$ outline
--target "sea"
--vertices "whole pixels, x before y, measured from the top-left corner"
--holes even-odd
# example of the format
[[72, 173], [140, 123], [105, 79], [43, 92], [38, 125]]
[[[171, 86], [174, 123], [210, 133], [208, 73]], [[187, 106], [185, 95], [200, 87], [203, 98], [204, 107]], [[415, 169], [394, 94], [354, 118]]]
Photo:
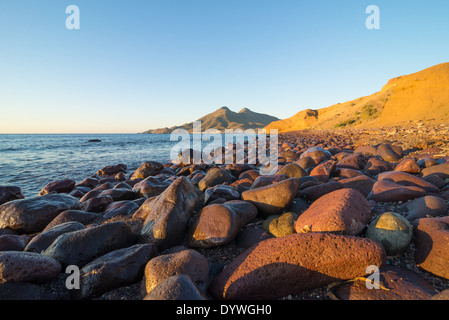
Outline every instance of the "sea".
[[[177, 141], [170, 141], [170, 134], [0, 134], [0, 186], [11, 185], [20, 187], [24, 196], [29, 197], [36, 196], [47, 183], [66, 178], [72, 179], [78, 182], [94, 174], [105, 166], [122, 163], [127, 165], [129, 172], [133, 171], [146, 161], [157, 161], [163, 163], [169, 162], [171, 149], [176, 145]], [[99, 142], [88, 142], [94, 140]]]

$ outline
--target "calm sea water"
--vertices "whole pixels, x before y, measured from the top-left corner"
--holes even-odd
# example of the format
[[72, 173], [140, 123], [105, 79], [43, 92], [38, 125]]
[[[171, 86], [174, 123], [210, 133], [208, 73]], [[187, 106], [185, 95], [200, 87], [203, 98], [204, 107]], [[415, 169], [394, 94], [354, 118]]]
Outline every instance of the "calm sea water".
[[[169, 161], [171, 148], [178, 142], [171, 142], [169, 134], [152, 135], [140, 134], [32, 134], [0, 134], [0, 185], [12, 185], [19, 186], [26, 197], [35, 196], [47, 183], [64, 178], [69, 178], [78, 182], [95, 173], [100, 169], [108, 165], [123, 163], [127, 165], [129, 171], [136, 169], [145, 161], [158, 161], [164, 163]], [[97, 143], [87, 142], [92, 139], [97, 139], [102, 141]]]

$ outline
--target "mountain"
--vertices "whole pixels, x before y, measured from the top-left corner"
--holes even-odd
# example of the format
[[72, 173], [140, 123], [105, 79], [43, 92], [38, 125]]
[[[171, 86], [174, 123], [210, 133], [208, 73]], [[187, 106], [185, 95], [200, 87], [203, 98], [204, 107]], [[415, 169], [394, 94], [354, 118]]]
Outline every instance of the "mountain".
[[415, 73], [391, 79], [380, 91], [368, 96], [316, 110], [309, 109], [300, 112], [290, 118], [274, 122], [268, 125], [265, 129], [277, 129], [282, 132], [310, 129], [319, 129], [365, 127], [382, 127], [399, 125], [415, 121], [423, 121], [435, 123], [448, 123], [449, 117], [449, 63], [443, 63]]
[[[278, 118], [268, 115], [254, 112], [246, 108], [237, 113], [232, 111], [226, 107], [222, 107], [214, 112], [206, 115], [196, 121], [201, 121], [201, 129], [203, 132], [208, 129], [216, 129], [222, 131], [226, 129], [240, 129], [244, 130], [249, 129], [262, 129], [271, 122], [279, 120]], [[175, 126], [170, 128], [153, 129], [142, 133], [148, 134], [169, 133], [176, 129], [184, 129], [190, 132], [193, 130], [193, 122], [179, 126]]]

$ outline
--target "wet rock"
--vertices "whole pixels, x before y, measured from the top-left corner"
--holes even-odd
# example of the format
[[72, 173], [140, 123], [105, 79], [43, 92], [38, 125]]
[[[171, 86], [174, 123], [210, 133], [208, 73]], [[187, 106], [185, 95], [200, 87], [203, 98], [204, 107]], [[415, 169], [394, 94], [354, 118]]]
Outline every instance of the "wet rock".
[[400, 215], [392, 212], [387, 212], [378, 216], [369, 226], [366, 233], [366, 237], [378, 242], [384, 246], [387, 255], [392, 256], [398, 255], [407, 249], [412, 240], [413, 234], [413, 228], [410, 224], [407, 219]]
[[0, 252], [0, 283], [11, 282], [21, 282], [42, 283], [58, 276], [61, 270], [61, 266], [59, 262], [54, 259], [37, 254], [38, 253], [26, 252], [9, 251], [5, 252]]
[[142, 279], [144, 273], [144, 269], [147, 262], [157, 254], [156, 248], [150, 244], [137, 244], [132, 246], [110, 252], [98, 258], [84, 266], [80, 271], [80, 290], [74, 290], [72, 297], [79, 299], [85, 299], [96, 296], [113, 289], [134, 283]]
[[45, 186], [39, 193], [38, 195], [40, 196], [52, 193], [70, 193], [73, 189], [74, 188], [76, 183], [74, 180], [68, 179], [61, 179], [63, 180], [58, 180], [50, 183]]
[[[178, 178], [159, 196], [156, 198], [149, 208], [149, 212], [146, 217], [140, 236], [141, 241], [155, 244], [161, 250], [168, 248], [181, 242], [185, 235], [188, 223], [199, 203], [199, 197], [195, 190], [194, 186], [188, 178], [182, 176]], [[145, 214], [139, 211], [135, 213], [139, 215]]]
[[414, 221], [414, 232], [416, 252], [415, 253], [415, 260], [419, 267], [440, 277], [449, 279], [449, 264], [446, 262], [449, 261], [449, 217], [444, 217], [440, 218], [423, 218]]
[[100, 256], [112, 251], [133, 245], [136, 241], [136, 237], [127, 224], [123, 222], [114, 222], [77, 231], [62, 234], [42, 253], [43, 255], [60, 261], [63, 266], [74, 265], [81, 267], [87, 263]]
[[144, 163], [133, 173], [133, 174], [130, 179], [130, 180], [143, 179], [148, 178], [146, 177], [152, 176], [158, 173], [163, 169], [163, 165], [161, 163], [153, 161], [148, 161]]
[[174, 300], [187, 301], [204, 300], [208, 300], [204, 295], [197, 287], [190, 277], [186, 275], [181, 274], [179, 275], [175, 275], [168, 278], [163, 281], [153, 290], [144, 297], [144, 300], [158, 300], [167, 301]]
[[364, 230], [366, 225], [371, 219], [372, 214], [368, 203], [365, 197], [359, 191], [352, 189], [341, 189], [323, 196], [317, 200], [303, 213], [299, 217], [296, 221], [295, 226], [296, 232], [329, 232], [350, 235], [356, 235], [360, 233]]
[[92, 190], [88, 192], [82, 197], [81, 197], [79, 201], [82, 203], [87, 201], [91, 199], [96, 197], [104, 191], [102, 190]]
[[41, 231], [44, 227], [60, 213], [66, 210], [77, 209], [79, 208], [79, 202], [77, 198], [64, 194], [51, 194], [47, 195], [8, 202], [0, 206], [0, 228], [9, 228], [24, 233], [32, 233]]
[[40, 253], [48, 248], [53, 242], [57, 237], [65, 233], [85, 229], [85, 226], [78, 222], [73, 221], [60, 224], [50, 229], [35, 236], [31, 240], [25, 248], [25, 251], [29, 252], [33, 252]]
[[172, 276], [183, 274], [189, 276], [194, 284], [202, 291], [205, 291], [208, 285], [209, 269], [209, 265], [207, 259], [197, 251], [192, 249], [188, 249], [173, 253], [161, 255], [151, 259], [145, 266], [144, 277], [142, 281], [142, 290], [144, 294], [150, 293], [166, 279]]
[[100, 182], [100, 180], [95, 178], [85, 178], [85, 179], [80, 182], [81, 183], [76, 184], [76, 187], [87, 187], [91, 189], [95, 188]]
[[24, 197], [20, 188], [16, 186], [0, 186], [0, 205], [1, 205], [7, 202], [20, 199], [24, 199]]
[[289, 208], [295, 198], [299, 185], [299, 180], [296, 178], [292, 178], [273, 184], [267, 186], [249, 190], [242, 193], [242, 199], [251, 203], [257, 207], [260, 214], [265, 215], [278, 214]]
[[374, 265], [381, 267], [386, 263], [385, 253], [381, 245], [371, 240], [362, 238], [324, 233], [309, 233], [305, 234], [295, 234], [284, 237], [265, 240], [248, 249], [232, 261], [219, 275], [215, 277], [209, 289], [210, 294], [216, 299], [242, 300], [275, 299], [326, 285], [336, 281], [350, 279], [365, 275], [367, 266]]

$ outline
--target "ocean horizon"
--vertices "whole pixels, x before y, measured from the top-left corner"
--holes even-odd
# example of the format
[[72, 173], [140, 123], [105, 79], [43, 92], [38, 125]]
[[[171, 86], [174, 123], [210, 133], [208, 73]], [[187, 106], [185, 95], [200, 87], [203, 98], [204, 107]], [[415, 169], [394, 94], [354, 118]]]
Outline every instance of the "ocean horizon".
[[[12, 185], [20, 187], [25, 197], [35, 196], [47, 183], [57, 180], [67, 178], [72, 179], [78, 182], [94, 174], [103, 167], [120, 163], [126, 164], [129, 172], [136, 169], [146, 161], [156, 161], [164, 163], [169, 161], [171, 148], [177, 142], [170, 142], [170, 134], [161, 134], [153, 135], [135, 133], [75, 134], [50, 134], [0, 134], [0, 185]], [[99, 140], [99, 142], [88, 142], [91, 140]]]

